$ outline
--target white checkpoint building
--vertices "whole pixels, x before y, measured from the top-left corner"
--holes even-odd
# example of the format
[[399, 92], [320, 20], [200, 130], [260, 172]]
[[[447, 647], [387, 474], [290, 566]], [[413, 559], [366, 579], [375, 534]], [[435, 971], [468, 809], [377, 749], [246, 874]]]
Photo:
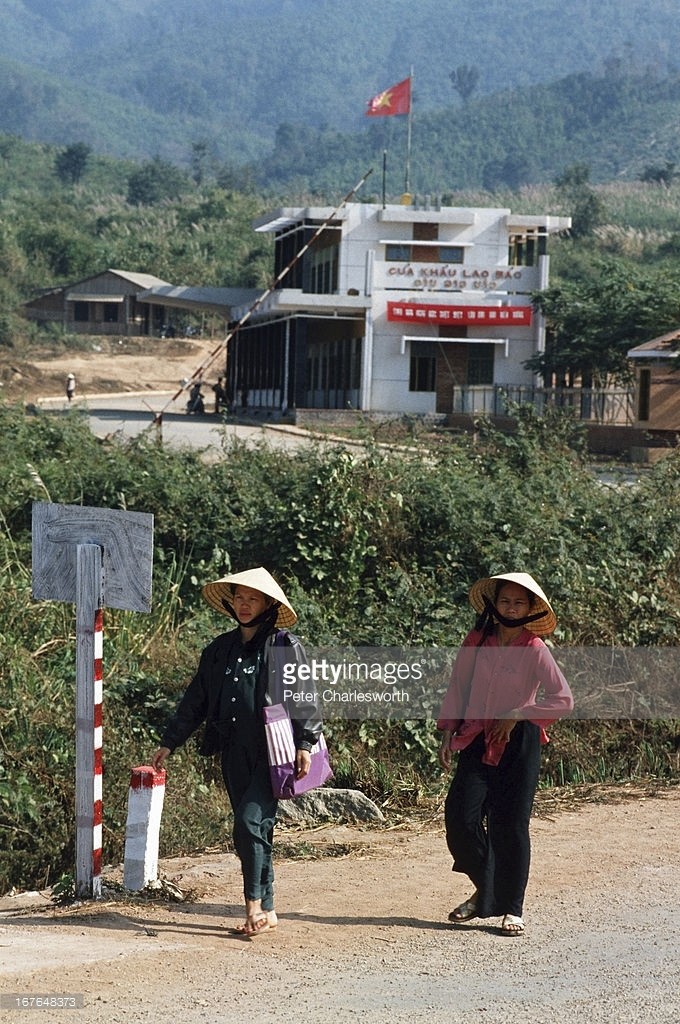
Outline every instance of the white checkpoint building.
[[[237, 405], [286, 411], [297, 409], [351, 409], [378, 413], [423, 415], [454, 412], [465, 389], [491, 385], [533, 385], [537, 381], [523, 363], [544, 346], [544, 324], [532, 306], [532, 293], [547, 288], [549, 277], [548, 236], [569, 230], [571, 218], [546, 215], [513, 215], [509, 209], [347, 203], [334, 217], [332, 207], [282, 208], [256, 221], [255, 230], [275, 234], [275, 279], [330, 217], [330, 222], [229, 342], [226, 373]], [[245, 306], [231, 308], [234, 324], [248, 311]]]

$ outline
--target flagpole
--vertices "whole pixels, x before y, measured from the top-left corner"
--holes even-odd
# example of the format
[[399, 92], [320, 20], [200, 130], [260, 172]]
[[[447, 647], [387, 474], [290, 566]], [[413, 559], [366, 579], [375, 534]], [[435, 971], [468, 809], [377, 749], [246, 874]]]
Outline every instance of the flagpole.
[[411, 67], [410, 74], [409, 109], [408, 115], [407, 138], [407, 150], [405, 176], [405, 192], [410, 193], [410, 173], [411, 153], [412, 131], [413, 88], [413, 77], [414, 79], [413, 67]]

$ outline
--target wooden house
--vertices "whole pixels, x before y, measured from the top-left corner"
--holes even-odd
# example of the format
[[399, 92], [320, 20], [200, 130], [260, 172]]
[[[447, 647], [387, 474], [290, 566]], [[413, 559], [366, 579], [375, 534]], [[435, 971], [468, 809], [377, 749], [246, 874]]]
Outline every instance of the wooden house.
[[47, 290], [22, 306], [25, 317], [42, 324], [54, 323], [71, 333], [130, 337], [134, 336], [160, 334], [165, 314], [163, 306], [140, 300], [139, 296], [153, 288], [167, 286], [167, 282], [148, 274], [109, 269], [101, 273], [71, 284]]
[[668, 430], [680, 433], [680, 328], [632, 348], [627, 354], [635, 366], [636, 382], [635, 421], [637, 426], [651, 430]]

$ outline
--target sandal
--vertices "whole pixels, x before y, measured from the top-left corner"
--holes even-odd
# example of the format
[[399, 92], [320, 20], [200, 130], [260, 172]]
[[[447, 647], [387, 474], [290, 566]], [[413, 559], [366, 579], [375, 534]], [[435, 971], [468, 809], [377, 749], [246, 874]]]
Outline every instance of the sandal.
[[266, 913], [248, 919], [245, 924], [244, 934], [249, 937], [255, 936], [271, 929], [268, 917]]
[[258, 935], [266, 931], [270, 931], [276, 929], [278, 922], [270, 920], [267, 912], [263, 912], [254, 917], [247, 919], [245, 923], [238, 925], [233, 928], [229, 929], [232, 934], [236, 934], [248, 938]]
[[475, 893], [472, 897], [465, 901], [453, 910], [448, 916], [448, 920], [453, 923], [458, 923], [468, 921], [477, 917], [477, 894]]
[[501, 934], [508, 936], [519, 936], [523, 934], [525, 930], [525, 925], [522, 918], [518, 916], [510, 914], [505, 914], [501, 927]]

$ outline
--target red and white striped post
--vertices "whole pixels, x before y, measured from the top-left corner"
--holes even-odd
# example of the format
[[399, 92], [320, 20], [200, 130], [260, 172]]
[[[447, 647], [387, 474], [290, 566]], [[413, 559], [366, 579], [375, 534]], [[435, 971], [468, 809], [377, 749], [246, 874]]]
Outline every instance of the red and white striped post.
[[103, 606], [147, 613], [151, 607], [153, 548], [153, 516], [145, 513], [34, 502], [32, 536], [33, 597], [37, 599], [76, 602], [76, 844], [75, 889], [79, 898], [100, 897], [101, 891], [103, 825], [102, 786]]
[[93, 885], [101, 890], [103, 832], [103, 797], [102, 774], [103, 724], [103, 611], [99, 608], [95, 614], [94, 637], [94, 743], [93, 818]]
[[97, 545], [77, 545], [76, 658], [76, 895], [82, 897], [99, 897], [101, 893], [103, 803], [102, 799], [103, 675], [103, 613], [101, 608], [102, 572], [101, 548]]
[[124, 870], [124, 885], [128, 890], [138, 891], [144, 889], [148, 882], [157, 880], [160, 826], [165, 792], [166, 773], [164, 769], [156, 770], [151, 766], [144, 765], [132, 769], [128, 799], [128, 810], [126, 832]]

